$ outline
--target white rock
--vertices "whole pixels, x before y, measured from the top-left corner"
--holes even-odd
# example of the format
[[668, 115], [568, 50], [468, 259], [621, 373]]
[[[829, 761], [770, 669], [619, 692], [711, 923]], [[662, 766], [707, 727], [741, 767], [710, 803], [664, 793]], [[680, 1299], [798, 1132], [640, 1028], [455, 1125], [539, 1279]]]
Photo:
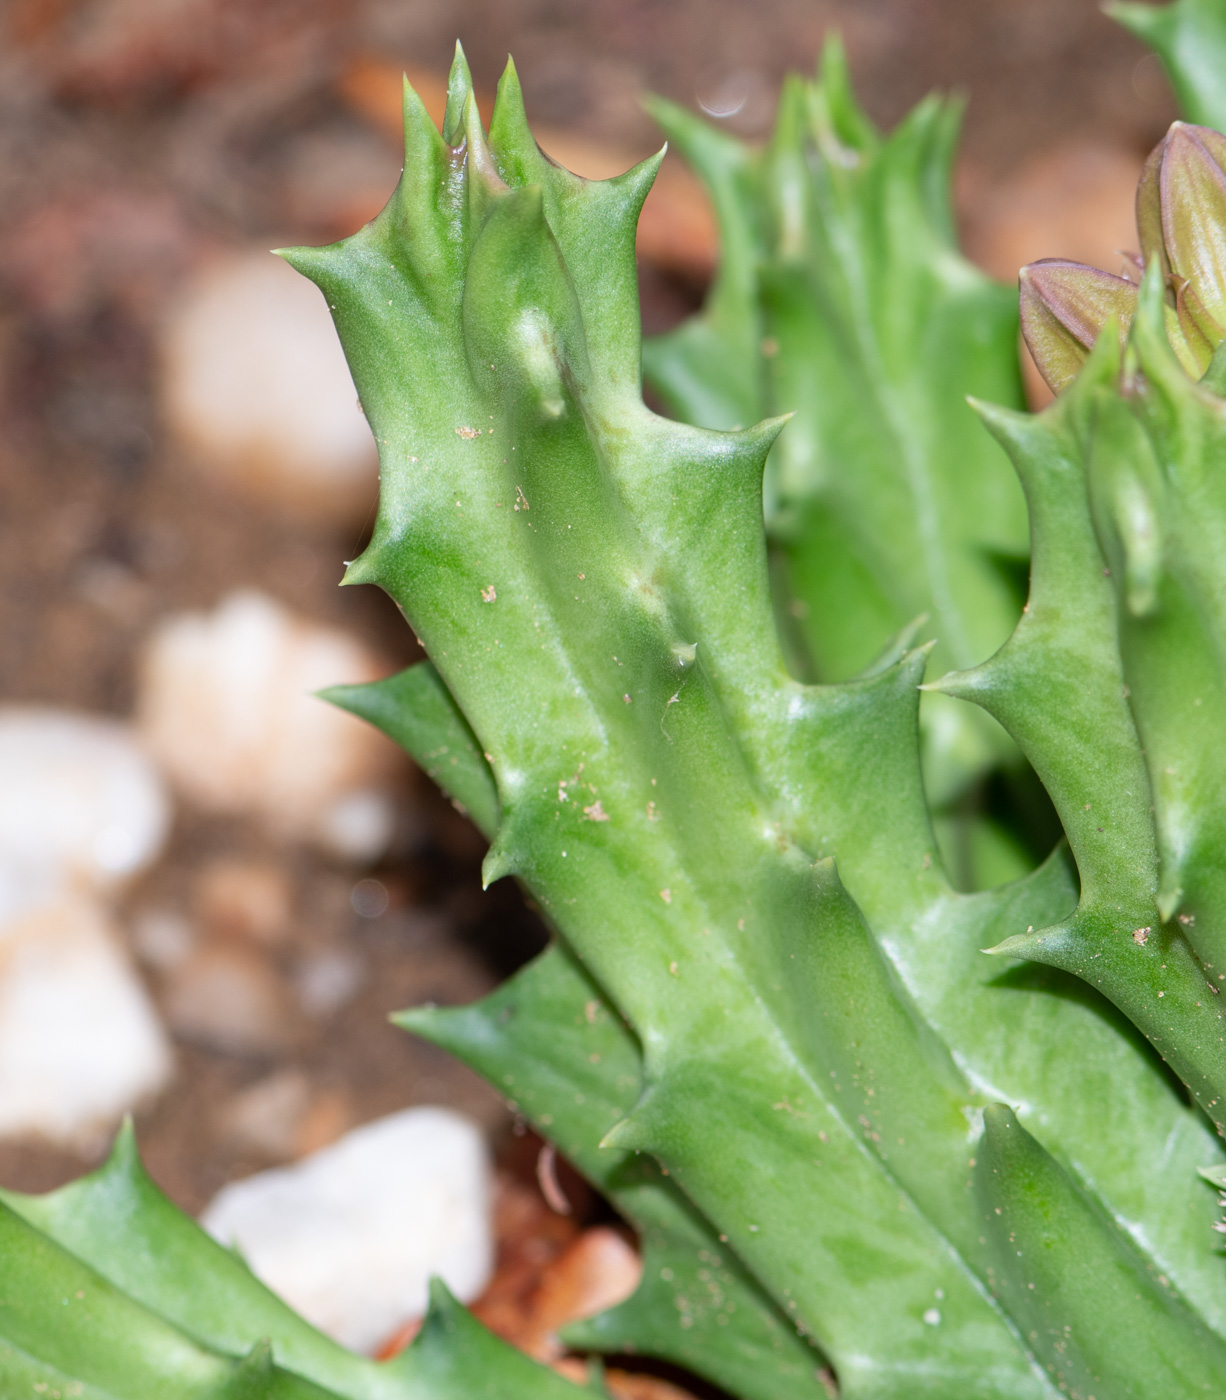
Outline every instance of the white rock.
[[183, 964], [192, 954], [199, 942], [196, 927], [178, 909], [154, 908], [138, 913], [131, 924], [131, 945], [137, 957], [148, 967], [159, 972], [167, 972]]
[[350, 949], [339, 947], [320, 950], [304, 958], [297, 969], [295, 983], [300, 1006], [307, 1015], [316, 1018], [326, 1018], [348, 1004], [367, 981], [367, 968], [362, 959]]
[[171, 1028], [180, 1037], [222, 1053], [259, 1057], [281, 1054], [292, 1046], [297, 1034], [295, 1011], [287, 988], [267, 960], [252, 949], [236, 944], [200, 947], [168, 970], [164, 986], [164, 1008]]
[[241, 1147], [275, 1158], [285, 1159], [294, 1156], [302, 1125], [311, 1105], [311, 1084], [309, 1078], [299, 1070], [288, 1069], [271, 1073], [240, 1092], [224, 1105], [217, 1117], [221, 1128], [228, 1139]]
[[292, 511], [321, 515], [365, 513], [374, 498], [377, 479], [376, 449], [322, 294], [305, 278], [265, 250], [230, 255], [206, 266], [190, 283], [165, 324], [162, 349], [162, 398], [167, 421], [200, 464]]
[[210, 933], [268, 947], [280, 946], [291, 933], [293, 913], [293, 888], [287, 869], [271, 862], [239, 858], [224, 858], [212, 862], [201, 870], [196, 880], [195, 905], [199, 918]]
[[72, 887], [104, 891], [115, 887], [150, 864], [163, 846], [171, 819], [170, 804], [160, 777], [129, 727], [105, 719], [54, 709], [7, 707], [0, 714], [0, 925]]
[[490, 1277], [493, 1259], [489, 1160], [484, 1138], [473, 1122], [447, 1109], [430, 1107], [407, 1110], [362, 1127], [294, 1166], [266, 1172], [225, 1187], [204, 1212], [202, 1223], [216, 1238], [239, 1249], [256, 1275], [324, 1332], [357, 1351], [372, 1352], [404, 1322], [425, 1312], [429, 1277], [439, 1275], [462, 1302], [477, 1298]]
[[391, 804], [383, 789], [389, 772], [399, 766], [398, 750], [371, 727], [317, 698], [313, 692], [336, 683], [361, 683], [380, 675], [380, 667], [367, 650], [349, 636], [300, 619], [263, 594], [242, 592], [228, 595], [212, 614], [181, 614], [166, 621], [150, 638], [142, 661], [138, 702], [139, 723], [151, 750], [176, 787], [198, 805], [217, 812], [256, 814], [281, 835], [312, 840], [342, 857], [368, 861], [380, 855], [391, 835]]
[[291, 1160], [334, 1143], [355, 1124], [351, 1104], [343, 1089], [323, 1087], [299, 1069], [280, 1069], [261, 1078], [222, 1103], [214, 1121], [228, 1143], [246, 1152], [282, 1161]]
[[342, 796], [321, 811], [315, 834], [318, 844], [338, 859], [356, 864], [370, 863], [381, 855], [390, 843], [395, 823], [395, 808], [388, 794], [374, 789], [359, 789]]
[[92, 1148], [119, 1118], [164, 1086], [172, 1070], [171, 1050], [145, 989], [132, 968], [105, 914], [92, 900], [75, 894], [8, 921], [0, 931], [0, 1137], [37, 1137], [80, 1148]]

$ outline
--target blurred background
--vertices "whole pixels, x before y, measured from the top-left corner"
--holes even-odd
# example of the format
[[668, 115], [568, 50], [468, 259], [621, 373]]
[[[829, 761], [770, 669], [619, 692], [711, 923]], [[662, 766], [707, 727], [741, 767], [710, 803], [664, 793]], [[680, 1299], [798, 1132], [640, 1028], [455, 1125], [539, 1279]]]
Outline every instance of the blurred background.
[[[542, 146], [583, 175], [615, 174], [659, 144], [639, 98], [660, 92], [753, 139], [765, 135], [783, 72], [812, 66], [825, 31], [841, 29], [863, 102], [887, 126], [932, 87], [961, 89], [970, 100], [955, 193], [968, 253], [1005, 281], [1031, 258], [1062, 254], [1114, 269], [1132, 234], [1132, 191], [1141, 160], [1175, 114], [1159, 64], [1085, 0], [447, 0], [8, 0], [0, 24], [0, 1186], [47, 1190], [95, 1164], [129, 1110], [150, 1172], [176, 1202], [197, 1214], [228, 1184], [341, 1143], [362, 1125], [423, 1104], [458, 1110], [477, 1133], [437, 1153], [443, 1175], [470, 1161], [473, 1201], [454, 1206], [471, 1257], [454, 1277], [488, 1320], [542, 1356], [582, 1277], [615, 1294], [633, 1280], [633, 1255], [613, 1220], [470, 1073], [386, 1023], [401, 1005], [473, 1000], [543, 946], [543, 931], [509, 881], [480, 893], [478, 836], [385, 742], [309, 697], [320, 686], [387, 675], [420, 655], [393, 605], [371, 589], [337, 590], [343, 561], [360, 552], [375, 502], [373, 447], [318, 294], [266, 252], [279, 244], [325, 242], [351, 232], [380, 208], [398, 176], [399, 75], [405, 68], [437, 116], [455, 38], [463, 40], [479, 92], [490, 94], [511, 51]], [[699, 306], [717, 256], [713, 223], [700, 189], [671, 155], [645, 214], [639, 251], [645, 329], [662, 331]], [[404, 1340], [404, 1316], [330, 1326], [367, 1351]], [[422, 1161], [447, 1135], [442, 1118], [423, 1120]]]

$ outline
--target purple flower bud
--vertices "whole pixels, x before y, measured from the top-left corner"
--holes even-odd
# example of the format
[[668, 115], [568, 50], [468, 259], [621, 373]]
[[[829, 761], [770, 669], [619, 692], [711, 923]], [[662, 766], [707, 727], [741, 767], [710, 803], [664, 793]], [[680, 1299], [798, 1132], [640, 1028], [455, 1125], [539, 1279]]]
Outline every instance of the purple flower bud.
[[1045, 259], [1022, 268], [1019, 277], [1020, 305], [1022, 331], [1031, 354], [1045, 381], [1057, 394], [1075, 379], [1107, 322], [1114, 317], [1122, 344], [1136, 312], [1138, 287], [1130, 281], [1079, 263], [1058, 259]]
[[[1214, 349], [1226, 336], [1226, 137], [1207, 128], [1175, 122], [1160, 147], [1157, 177], [1163, 247], [1172, 285], [1186, 335], [1192, 323]], [[1146, 197], [1152, 208], [1152, 195]]]
[[[1173, 350], [1186, 371], [1197, 380], [1205, 373], [1216, 349], [1226, 338], [1226, 136], [1211, 129], [1176, 121], [1145, 162], [1137, 188], [1136, 215], [1141, 257], [1125, 255], [1139, 273], [1156, 258], [1167, 289], [1166, 330]], [[1021, 269], [1020, 304], [1023, 334], [1046, 382], [1058, 393], [1074, 379], [1110, 317], [1115, 317], [1123, 341], [1137, 309], [1137, 288], [1131, 281], [1072, 262], [1050, 258]]]

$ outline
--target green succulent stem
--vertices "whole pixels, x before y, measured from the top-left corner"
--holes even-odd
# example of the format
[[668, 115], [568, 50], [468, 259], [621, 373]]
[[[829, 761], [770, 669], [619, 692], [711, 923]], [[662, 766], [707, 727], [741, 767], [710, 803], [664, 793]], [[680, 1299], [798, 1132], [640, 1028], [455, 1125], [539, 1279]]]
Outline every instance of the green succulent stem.
[[[1013, 724], [1066, 816], [1081, 902], [1061, 860], [994, 895], [958, 896], [940, 869], [920, 775], [916, 692], [927, 654], [907, 651], [858, 680], [812, 687], [789, 676], [774, 624], [761, 505], [762, 471], [782, 423], [718, 432], [652, 416], [637, 396], [637, 325], [600, 299], [632, 257], [632, 222], [646, 177], [590, 186], [543, 162], [528, 134], [513, 70], [507, 70], [487, 147], [478, 125], [466, 127], [466, 151], [482, 191], [479, 217], [418, 232], [403, 192], [447, 188], [454, 166], [410, 101], [405, 179], [385, 217], [335, 249], [289, 255], [320, 284], [334, 311], [384, 456], [385, 492], [373, 543], [349, 575], [387, 588], [428, 646], [437, 678], [393, 684], [443, 686], [468, 725], [498, 794], [486, 879], [513, 873], [525, 883], [609, 1016], [632, 1028], [639, 1069], [617, 1119], [571, 1152], [649, 1153], [681, 1189], [775, 1311], [817, 1342], [847, 1395], [1046, 1394], [982, 1229], [973, 1162], [982, 1113], [996, 1094], [1026, 1106], [1026, 1139], [1070, 1192], [1088, 1191], [1104, 1244], [1146, 1269], [1134, 1231], [1162, 1256], [1166, 1285], [1153, 1285], [1186, 1322], [1210, 1371], [1224, 1364], [1210, 1323], [1223, 1309], [1204, 1233], [1211, 1208], [1187, 1167], [1188, 1195], [1160, 1224], [1140, 1203], [1102, 1140], [1101, 1109], [1032, 1041], [1034, 1007], [1015, 1004], [978, 948], [1068, 927], [1079, 937], [1158, 899], [1159, 859], [1145, 773], [1116, 649], [1113, 587], [1104, 573], [1084, 478], [1068, 467], [1032, 517], [1036, 553], [1032, 602], [1013, 641], [982, 669], [941, 683]], [[1049, 1040], [1112, 1081], [1152, 1084], [1146, 1114], [1155, 1154], [1177, 1138], [1197, 1160], [1214, 1149], [1155, 1065], [1092, 1001], [1051, 997]], [[1114, 812], [1109, 836], [1085, 815], [1085, 774], [1066, 772], [1065, 720], [1133, 766], [1091, 773]], [[491, 1071], [496, 1060], [485, 1010], [412, 1016], [409, 1023]], [[1033, 671], [991, 686], [1033, 632], [1050, 557], [1060, 561], [1059, 612]], [[1090, 655], [1103, 718], [1030, 706], [1066, 663], [1083, 683]], [[1033, 430], [1076, 464], [1088, 429], [1084, 394], [1063, 402]], [[456, 268], [455, 319], [443, 324], [420, 293], [415, 261]], [[1150, 977], [1186, 991], [1187, 973], [1171, 939], [1142, 948], [1128, 939]], [[409, 733], [377, 691], [366, 711], [438, 765], [439, 736]], [[706, 1373], [724, 1383], [720, 1350], [710, 1352]], [[1120, 836], [1136, 853], [1121, 870]], [[1137, 1009], [1104, 977], [1117, 1005]]]

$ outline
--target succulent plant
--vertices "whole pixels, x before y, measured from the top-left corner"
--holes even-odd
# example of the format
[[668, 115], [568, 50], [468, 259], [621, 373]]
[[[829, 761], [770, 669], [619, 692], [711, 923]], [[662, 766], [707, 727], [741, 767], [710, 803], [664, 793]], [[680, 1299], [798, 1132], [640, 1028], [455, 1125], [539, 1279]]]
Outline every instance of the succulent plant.
[[[857, 1400], [1192, 1397], [1226, 1392], [1226, 1282], [1213, 1186], [1226, 1182], [1226, 1079], [1224, 842], [1226, 406], [1180, 355], [1177, 275], [1192, 279], [1183, 224], [1140, 281], [1126, 334], [1087, 335], [1081, 370], [1040, 416], [1018, 409], [1013, 316], [1002, 294], [957, 257], [942, 210], [952, 116], [931, 102], [883, 139], [857, 108], [834, 49], [817, 84], [792, 83], [767, 152], [756, 156], [670, 109], [660, 113], [710, 180], [728, 240], [721, 276], [705, 314], [646, 357], [685, 423], [651, 413], [642, 401], [633, 231], [656, 161], [606, 183], [578, 180], [539, 153], [510, 66], [486, 137], [458, 54], [441, 137], [407, 88], [405, 173], [384, 214], [340, 245], [285, 254], [327, 297], [382, 455], [383, 491], [374, 537], [346, 581], [378, 583], [399, 603], [431, 658], [396, 677], [330, 696], [396, 737], [490, 839], [485, 880], [515, 875], [555, 933], [551, 948], [477, 1006], [408, 1011], [401, 1021], [478, 1068], [598, 1186], [640, 1233], [646, 1268], [634, 1298], [566, 1333], [579, 1350], [664, 1357], [746, 1400], [838, 1394]], [[396, 1363], [375, 1367], [318, 1337], [154, 1191], [126, 1134], [102, 1171], [48, 1197], [4, 1197], [0, 1372], [12, 1392], [129, 1396], [555, 1397], [583, 1392], [492, 1339], [439, 1290], [422, 1335]], [[941, 703], [987, 714], [1042, 779], [1067, 840], [1021, 879], [966, 894], [953, 886], [933, 833], [931, 785], [949, 794], [1010, 751], [987, 723], [942, 749], [934, 708], [922, 753], [919, 686]], [[1001, 472], [1011, 460], [1029, 511], [1030, 585], [1018, 618], [986, 557], [1019, 554], [1018, 503]], [[1182, 0], [1165, 18], [1181, 34], [1222, 7]], [[911, 610], [927, 610], [944, 641], [916, 647]], [[797, 419], [751, 422], [795, 394]], [[1031, 310], [1067, 323], [1041, 286]], [[898, 501], [924, 502], [917, 527]]]
[[[675, 145], [705, 177], [721, 220], [722, 262], [704, 313], [644, 347], [644, 368], [652, 386], [676, 416], [701, 426], [727, 428], [795, 411], [766, 463], [765, 510], [783, 638], [792, 672], [809, 681], [842, 681], [862, 671], [908, 626], [915, 644], [933, 640], [932, 674], [983, 661], [1005, 641], [1021, 612], [1027, 544], [1025, 509], [1014, 471], [967, 404], [967, 394], [1020, 409], [1016, 298], [962, 258], [956, 246], [947, 188], [961, 104], [931, 97], [885, 137], [852, 98], [841, 46], [831, 40], [822, 57], [820, 82], [786, 81], [774, 133], [757, 151], [673, 105], [657, 101], [650, 107]], [[1003, 766], [1016, 784], [1022, 765], [1006, 736], [983, 712], [932, 693], [920, 707], [926, 787], [945, 855], [966, 887], [1001, 882], [1031, 869], [1024, 834], [981, 819], [960, 830], [986, 773]]]

